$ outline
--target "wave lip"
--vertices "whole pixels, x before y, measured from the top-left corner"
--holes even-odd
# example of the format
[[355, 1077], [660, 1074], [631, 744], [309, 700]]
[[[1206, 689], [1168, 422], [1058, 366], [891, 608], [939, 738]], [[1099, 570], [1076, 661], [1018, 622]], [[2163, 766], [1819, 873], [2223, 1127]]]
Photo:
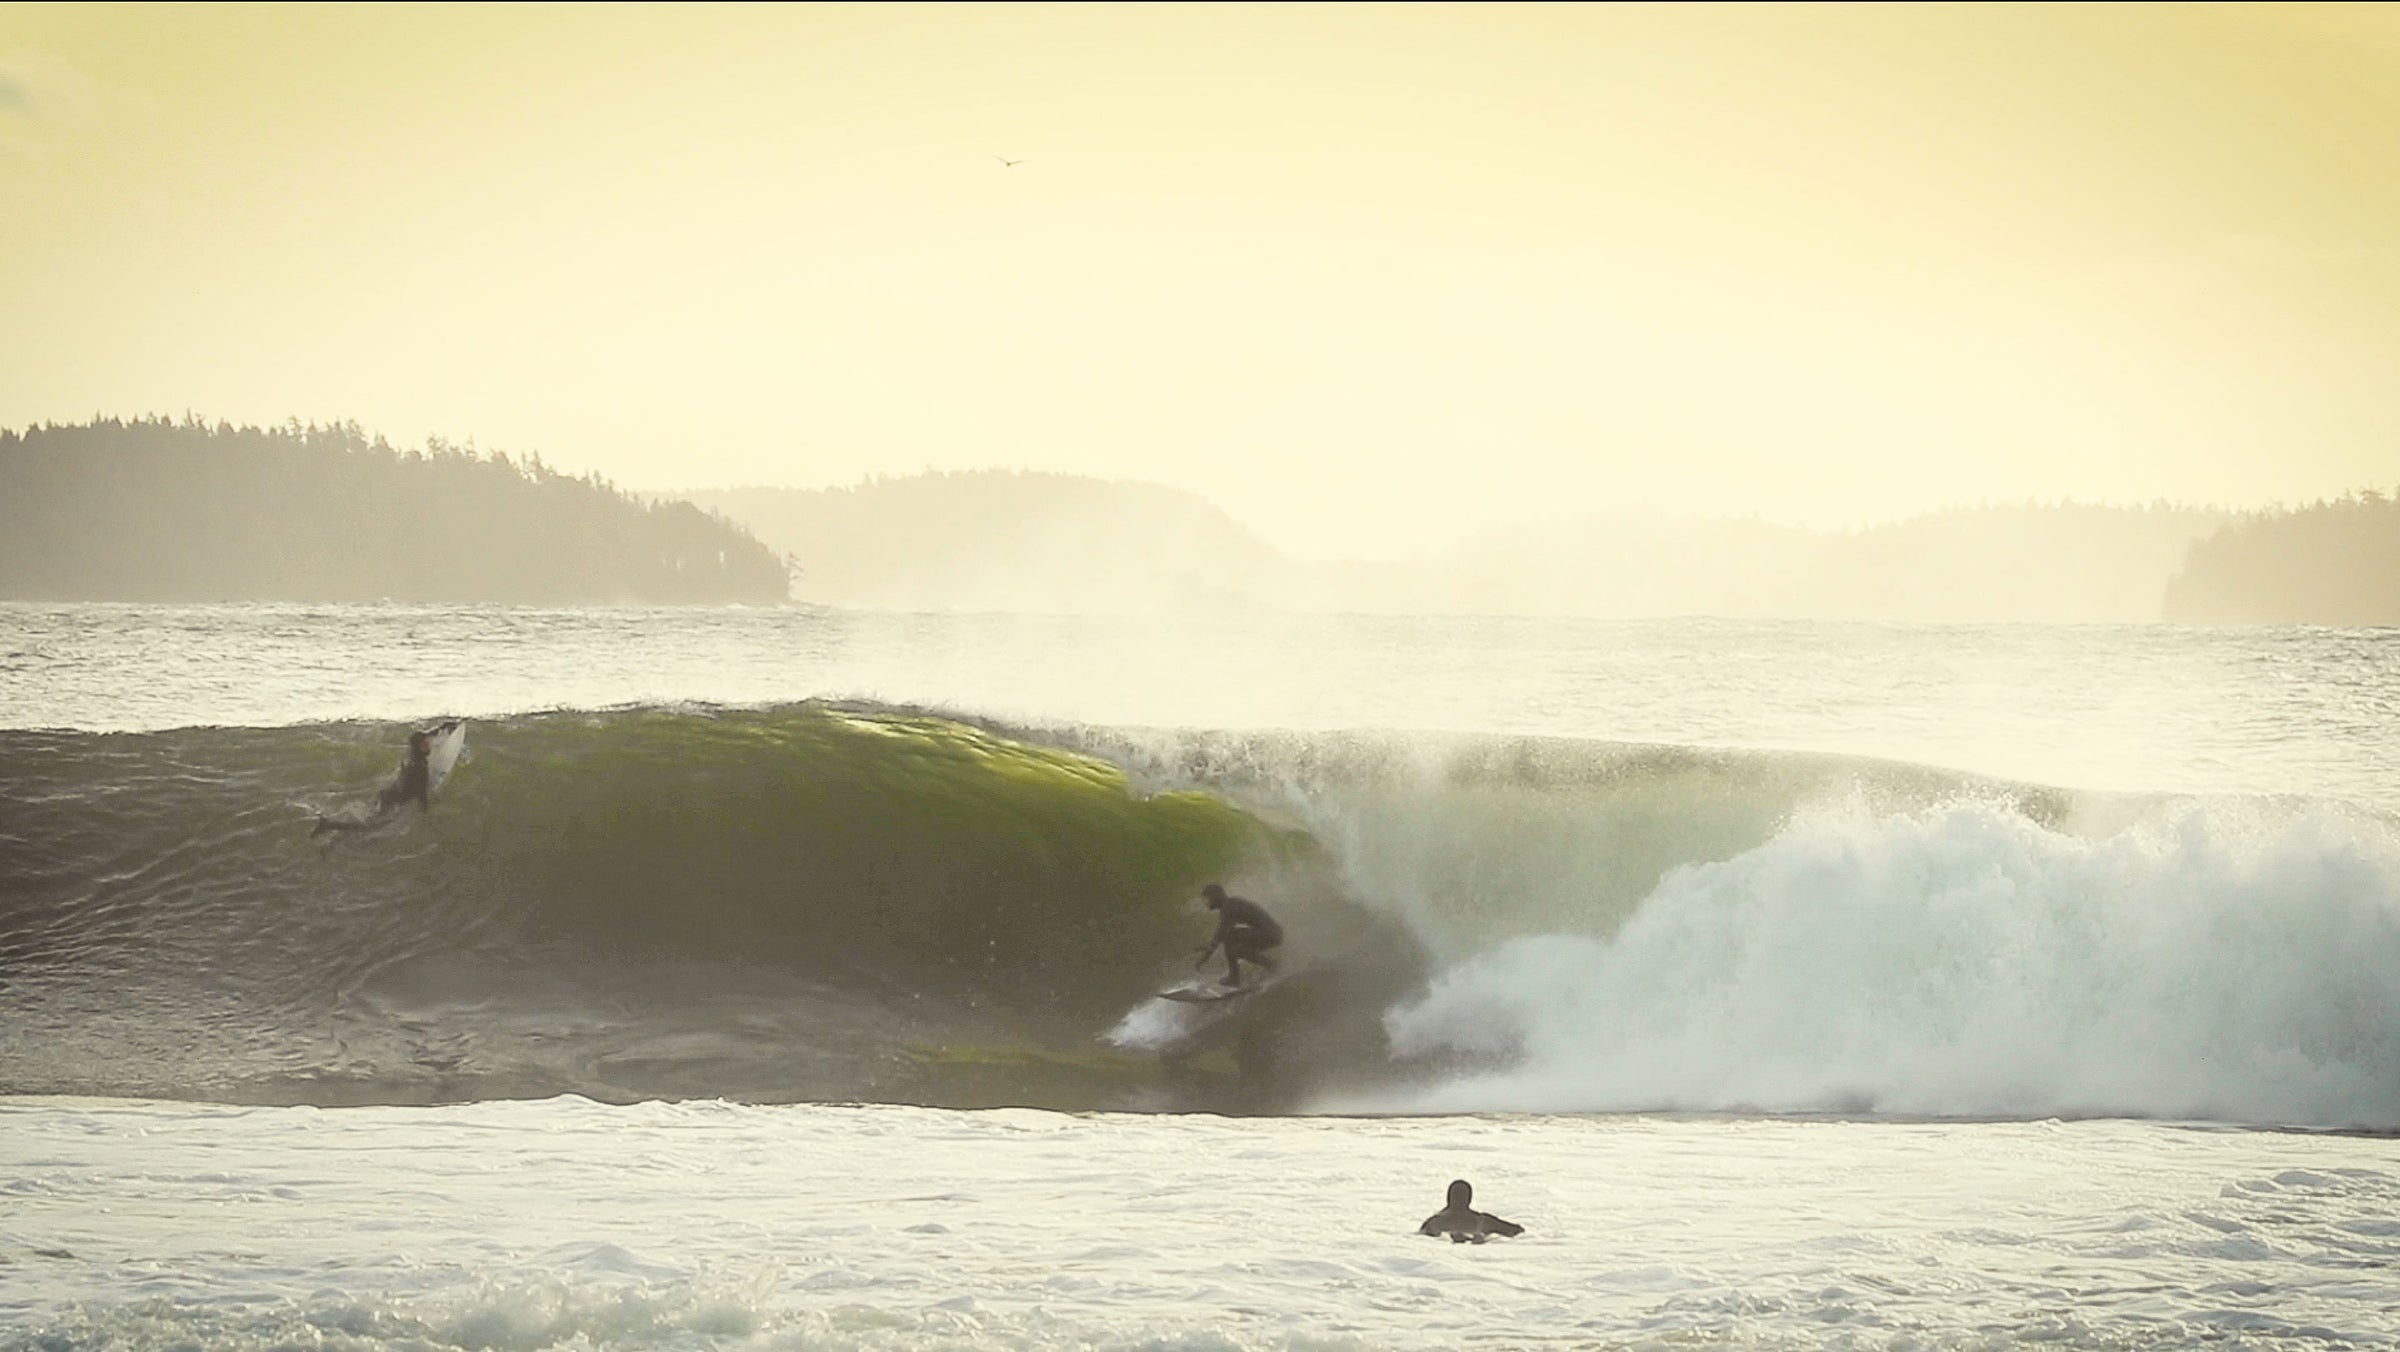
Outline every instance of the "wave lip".
[[1417, 1111], [1735, 1110], [1989, 1117], [2132, 1116], [2338, 1127], [2400, 1127], [2400, 865], [2400, 848], [2387, 824], [2317, 808], [2293, 814], [2220, 801], [2187, 804], [2111, 835], [2081, 839], [1986, 805], [1959, 805], [1888, 816], [1852, 809], [1804, 815], [1772, 840], [1730, 859], [1673, 869], [1615, 935], [1555, 934], [1517, 938], [1449, 969], [1386, 1020], [1397, 1053], [1478, 1058], [1483, 1068], [1381, 1105]]

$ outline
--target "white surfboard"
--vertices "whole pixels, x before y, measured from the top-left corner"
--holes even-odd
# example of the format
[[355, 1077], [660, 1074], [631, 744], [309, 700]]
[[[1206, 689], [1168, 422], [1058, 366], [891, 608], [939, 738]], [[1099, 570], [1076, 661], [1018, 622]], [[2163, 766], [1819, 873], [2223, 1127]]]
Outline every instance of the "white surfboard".
[[[427, 755], [427, 795], [440, 788], [461, 757], [465, 742], [465, 720], [451, 720], [434, 727]], [[368, 813], [362, 805], [337, 813], [315, 809], [316, 825], [311, 837], [332, 833], [364, 832], [382, 829], [399, 819], [387, 808]]]
[[428, 760], [428, 792], [439, 790], [463, 752], [466, 736], [466, 723], [462, 718], [439, 725], [433, 738]]
[[1157, 992], [1159, 998], [1188, 1003], [1215, 1003], [1253, 994], [1275, 983], [1273, 977], [1239, 986], [1226, 986], [1221, 983], [1201, 983], [1177, 987]]

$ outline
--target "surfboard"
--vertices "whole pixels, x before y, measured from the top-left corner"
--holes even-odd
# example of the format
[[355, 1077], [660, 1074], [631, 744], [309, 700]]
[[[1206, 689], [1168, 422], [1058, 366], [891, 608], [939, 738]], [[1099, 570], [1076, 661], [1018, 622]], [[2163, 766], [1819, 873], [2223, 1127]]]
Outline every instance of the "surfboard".
[[464, 748], [466, 736], [466, 722], [462, 719], [453, 719], [437, 727], [428, 756], [428, 791], [438, 791], [456, 764]]
[[[438, 791], [460, 759], [465, 745], [466, 725], [464, 719], [454, 719], [434, 726], [427, 756], [427, 794]], [[315, 811], [316, 823], [311, 838], [333, 832], [362, 832], [383, 828], [398, 819], [387, 810], [366, 814], [364, 809], [352, 809], [340, 815], [321, 810]]]
[[1250, 995], [1274, 983], [1272, 978], [1235, 987], [1224, 986], [1220, 983], [1209, 983], [1183, 986], [1157, 992], [1159, 998], [1188, 1003], [1214, 1003]]

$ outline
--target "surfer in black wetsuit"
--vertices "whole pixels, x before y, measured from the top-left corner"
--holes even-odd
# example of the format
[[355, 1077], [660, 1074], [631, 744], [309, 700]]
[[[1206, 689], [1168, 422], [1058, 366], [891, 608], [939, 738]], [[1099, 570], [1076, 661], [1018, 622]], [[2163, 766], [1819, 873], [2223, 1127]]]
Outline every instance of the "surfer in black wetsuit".
[[1263, 908], [1248, 899], [1227, 894], [1221, 886], [1212, 882], [1202, 889], [1206, 906], [1220, 914], [1218, 927], [1209, 944], [1201, 950], [1195, 968], [1202, 967], [1221, 946], [1227, 962], [1226, 986], [1241, 986], [1240, 964], [1246, 960], [1272, 973], [1277, 965], [1264, 951], [1280, 945], [1284, 937], [1282, 927]]
[[430, 810], [430, 759], [433, 737], [438, 728], [413, 732], [409, 737], [407, 758], [395, 780], [378, 793], [377, 816], [413, 800], [424, 810]]
[[430, 811], [431, 766], [430, 759], [434, 737], [454, 725], [448, 722], [410, 734], [406, 760], [392, 782], [378, 792], [375, 812], [364, 821], [343, 821], [320, 815], [311, 836], [334, 831], [361, 829], [408, 802], [414, 801], [424, 810]]
[[1493, 1235], [1512, 1237], [1523, 1233], [1524, 1227], [1471, 1207], [1473, 1188], [1466, 1180], [1455, 1180], [1449, 1186], [1445, 1208], [1427, 1219], [1420, 1227], [1420, 1234], [1439, 1237], [1446, 1236], [1456, 1243], [1484, 1243]]

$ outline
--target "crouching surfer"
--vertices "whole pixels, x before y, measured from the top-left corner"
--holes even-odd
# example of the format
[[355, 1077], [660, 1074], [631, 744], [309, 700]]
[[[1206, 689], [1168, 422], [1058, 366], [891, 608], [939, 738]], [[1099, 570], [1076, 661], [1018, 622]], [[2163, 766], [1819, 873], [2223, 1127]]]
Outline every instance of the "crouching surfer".
[[1267, 950], [1281, 945], [1284, 935], [1282, 927], [1263, 907], [1245, 898], [1227, 894], [1220, 885], [1211, 882], [1201, 891], [1207, 908], [1219, 912], [1219, 923], [1211, 942], [1201, 950], [1194, 969], [1205, 965], [1213, 953], [1222, 948], [1228, 969], [1222, 985], [1233, 987], [1242, 986], [1240, 964], [1246, 960], [1272, 973], [1277, 963], [1265, 955]]
[[455, 719], [409, 734], [406, 759], [392, 781], [379, 791], [375, 811], [363, 820], [340, 820], [320, 814], [311, 837], [330, 832], [365, 829], [398, 808], [413, 801], [423, 810], [429, 810], [432, 781], [431, 760], [435, 738], [457, 726]]

